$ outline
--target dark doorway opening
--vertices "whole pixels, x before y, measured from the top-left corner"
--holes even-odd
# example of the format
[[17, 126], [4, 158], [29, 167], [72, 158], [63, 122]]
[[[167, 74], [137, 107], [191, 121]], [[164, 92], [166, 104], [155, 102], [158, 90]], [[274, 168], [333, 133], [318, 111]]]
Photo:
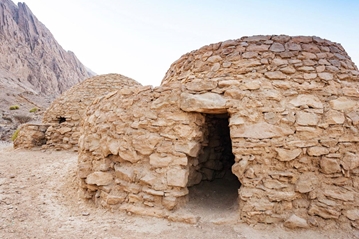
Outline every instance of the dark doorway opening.
[[[232, 172], [231, 168], [235, 161], [232, 151], [232, 145], [230, 136], [229, 121], [229, 114], [206, 114], [205, 124], [203, 128], [204, 140], [202, 143], [202, 149], [198, 157], [192, 160], [190, 169], [188, 185], [189, 191], [189, 205], [192, 211], [201, 210], [197, 213], [217, 215], [221, 214], [228, 215], [229, 210], [237, 213], [238, 203], [238, 190], [241, 184], [236, 176]], [[193, 207], [197, 206], [197, 209]]]
[[58, 120], [59, 120], [59, 124], [60, 124], [64, 122], [66, 122], [66, 118], [64, 117], [59, 117]]

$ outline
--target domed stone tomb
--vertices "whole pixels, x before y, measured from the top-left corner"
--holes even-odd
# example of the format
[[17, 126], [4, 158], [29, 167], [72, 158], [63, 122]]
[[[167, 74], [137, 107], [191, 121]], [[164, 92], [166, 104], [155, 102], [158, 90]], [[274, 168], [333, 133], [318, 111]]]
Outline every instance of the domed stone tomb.
[[125, 87], [124, 94], [126, 94], [127, 88], [140, 86], [140, 84], [134, 80], [125, 76], [118, 74], [108, 74], [97, 76], [87, 79], [68, 90], [55, 100], [46, 111], [43, 118], [43, 123], [50, 126], [46, 132], [46, 147], [50, 147], [58, 149], [73, 149], [77, 150], [78, 140], [80, 132], [79, 124], [83, 117], [87, 108], [96, 97], [107, 94], [116, 90], [121, 90]]
[[318, 37], [293, 36], [254, 36], [212, 44], [186, 54], [172, 64], [160, 86], [155, 88], [139, 86], [129, 89], [127, 95], [119, 92], [98, 98], [89, 107], [82, 125], [82, 134], [79, 141], [79, 174], [83, 197], [95, 200], [99, 205], [160, 217], [171, 217], [171, 212], [188, 202], [189, 188], [204, 181], [219, 178], [232, 178], [238, 190], [238, 216], [247, 223], [275, 223], [282, 222], [288, 227], [324, 226], [333, 222], [358, 228], [359, 212], [359, 183], [358, 128], [359, 120], [358, 101], [359, 93], [358, 88], [359, 72], [341, 45]]

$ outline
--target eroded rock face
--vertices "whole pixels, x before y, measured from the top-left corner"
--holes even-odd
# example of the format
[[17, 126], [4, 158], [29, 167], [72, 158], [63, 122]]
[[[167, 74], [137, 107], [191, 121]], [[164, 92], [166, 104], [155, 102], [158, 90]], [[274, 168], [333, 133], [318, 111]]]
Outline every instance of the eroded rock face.
[[[359, 96], [355, 93], [359, 83], [359, 72], [342, 47], [338, 44], [317, 37], [263, 36], [253, 36], [209, 45], [185, 55], [173, 63], [162, 82], [158, 88], [134, 87], [127, 96], [119, 92], [96, 100], [89, 107], [82, 125], [82, 134], [79, 141], [79, 164], [82, 193], [83, 197], [92, 199], [103, 206], [116, 207], [137, 213], [159, 215], [169, 217], [168, 213], [187, 200], [188, 187], [206, 179], [210, 180], [220, 175], [229, 161], [221, 161], [224, 155], [228, 155], [228, 142], [214, 132], [217, 124], [227, 117], [226, 125], [233, 155], [231, 169], [233, 174], [237, 176], [241, 184], [239, 191], [239, 210], [241, 219], [248, 223], [281, 223], [290, 228], [306, 228], [310, 226], [324, 226], [333, 221], [345, 226], [356, 226], [358, 204], [355, 200], [359, 195], [359, 177], [357, 123]], [[89, 184], [88, 176], [102, 172], [113, 177], [112, 185]], [[101, 167], [96, 162], [102, 162], [106, 165]]]
[[[0, 134], [0, 139], [8, 141], [11, 137], [12, 133], [20, 125], [16, 122], [8, 122], [5, 117], [18, 115], [31, 117], [34, 122], [40, 120], [42, 113], [58, 95], [70, 88], [70, 87], [95, 74], [86, 68], [77, 58], [74, 53], [64, 50], [55, 39], [51, 33], [36, 17], [25, 3], [19, 3], [16, 5], [10, 0], [0, 0], [0, 111], [0, 125], [4, 128]], [[8, 110], [11, 105], [17, 105], [21, 108], [15, 112]], [[34, 108], [41, 110], [35, 115], [28, 112]]]
[[17, 7], [11, 0], [0, 0], [0, 52], [2, 56], [0, 60], [0, 73], [4, 73], [5, 75], [0, 74], [4, 78], [0, 81], [4, 86], [13, 85], [19, 85], [20, 88], [42, 94], [54, 97], [63, 92], [72, 86], [93, 75], [77, 58], [72, 52], [66, 51], [58, 44], [51, 33], [36, 17], [25, 3], [18, 3]]

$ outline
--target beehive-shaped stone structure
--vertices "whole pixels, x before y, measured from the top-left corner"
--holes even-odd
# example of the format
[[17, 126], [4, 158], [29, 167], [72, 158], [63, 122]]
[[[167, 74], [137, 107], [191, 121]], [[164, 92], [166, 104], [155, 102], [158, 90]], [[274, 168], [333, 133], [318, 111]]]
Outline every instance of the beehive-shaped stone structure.
[[90, 78], [76, 85], [64, 93], [52, 103], [45, 113], [43, 119], [43, 123], [50, 126], [46, 132], [46, 147], [55, 148], [59, 150], [66, 149], [72, 149], [77, 150], [78, 140], [80, 132], [78, 127], [80, 122], [82, 119], [86, 109], [96, 97], [107, 94], [112, 91], [124, 89], [125, 92], [130, 87], [140, 86], [140, 84], [134, 80], [125, 76], [118, 74], [107, 74], [105, 75], [101, 75]]
[[359, 227], [359, 138], [358, 134], [359, 114], [359, 72], [341, 45], [316, 37], [276, 36], [254, 36], [212, 44], [186, 54], [171, 65], [159, 88], [139, 87], [97, 98], [88, 109], [82, 128], [83, 132], [79, 141], [79, 173], [83, 197], [89, 198], [104, 206], [123, 209], [132, 212], [164, 217], [169, 217], [171, 211], [183, 205], [188, 199], [188, 188], [201, 182], [234, 174], [241, 184], [238, 190], [239, 215], [242, 220], [249, 223], [273, 223], [282, 222], [289, 227], [324, 226], [333, 222]]

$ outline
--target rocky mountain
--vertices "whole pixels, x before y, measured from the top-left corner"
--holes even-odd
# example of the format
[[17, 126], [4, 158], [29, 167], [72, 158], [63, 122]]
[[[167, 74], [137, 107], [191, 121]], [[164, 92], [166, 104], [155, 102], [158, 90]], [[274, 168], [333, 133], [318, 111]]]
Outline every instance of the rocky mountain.
[[[63, 49], [45, 25], [40, 22], [25, 3], [14, 4], [11, 0], [0, 0], [0, 118], [0, 134], [8, 124], [14, 125], [14, 120], [11, 116], [15, 114], [21, 115], [28, 114], [31, 108], [45, 109], [54, 98], [74, 85], [89, 77], [94, 75], [92, 71], [85, 67], [77, 58], [74, 53]], [[11, 105], [17, 105], [20, 109], [10, 111]], [[29, 117], [35, 118], [32, 113]]]

